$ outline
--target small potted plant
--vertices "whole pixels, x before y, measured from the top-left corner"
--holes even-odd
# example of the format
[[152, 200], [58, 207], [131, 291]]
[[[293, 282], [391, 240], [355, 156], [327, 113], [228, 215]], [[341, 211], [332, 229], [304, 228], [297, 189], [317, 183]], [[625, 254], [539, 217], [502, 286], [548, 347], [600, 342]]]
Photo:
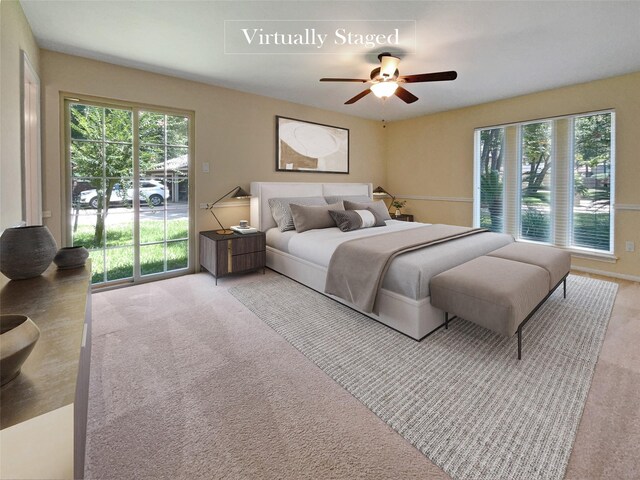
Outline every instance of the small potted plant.
[[394, 200], [391, 205], [392, 207], [396, 208], [395, 215], [397, 217], [401, 215], [401, 209], [407, 204], [406, 200]]

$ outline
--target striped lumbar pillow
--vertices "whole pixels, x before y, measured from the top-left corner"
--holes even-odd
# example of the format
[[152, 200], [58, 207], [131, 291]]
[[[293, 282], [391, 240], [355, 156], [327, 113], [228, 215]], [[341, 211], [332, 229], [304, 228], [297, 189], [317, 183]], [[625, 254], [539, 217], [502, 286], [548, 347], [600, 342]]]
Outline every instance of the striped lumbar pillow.
[[343, 232], [364, 228], [386, 226], [385, 222], [374, 209], [369, 208], [364, 210], [348, 210], [344, 211], [334, 210], [330, 210], [329, 213], [336, 223], [336, 226]]

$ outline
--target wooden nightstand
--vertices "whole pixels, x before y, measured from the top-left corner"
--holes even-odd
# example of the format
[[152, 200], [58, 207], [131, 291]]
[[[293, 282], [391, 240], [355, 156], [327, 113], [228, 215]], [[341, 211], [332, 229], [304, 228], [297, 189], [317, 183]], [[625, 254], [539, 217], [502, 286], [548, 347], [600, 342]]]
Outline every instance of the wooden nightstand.
[[392, 219], [401, 221], [412, 222], [414, 221], [414, 216], [410, 214], [402, 214], [398, 216], [392, 215], [391, 214]]
[[263, 274], [266, 263], [266, 250], [265, 233], [261, 232], [246, 234], [235, 233], [231, 235], [221, 235], [211, 231], [202, 231], [200, 235], [200, 243], [199, 250], [201, 267], [210, 272], [216, 278], [216, 286], [218, 278], [235, 273], [243, 273], [263, 268]]

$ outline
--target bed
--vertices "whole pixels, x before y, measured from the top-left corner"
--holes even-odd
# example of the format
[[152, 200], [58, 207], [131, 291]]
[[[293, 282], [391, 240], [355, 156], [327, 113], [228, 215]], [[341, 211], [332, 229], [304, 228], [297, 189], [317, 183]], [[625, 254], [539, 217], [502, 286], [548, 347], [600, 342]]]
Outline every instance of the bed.
[[[269, 205], [269, 199], [288, 197], [309, 197], [372, 198], [372, 185], [367, 183], [305, 183], [251, 182], [251, 225], [266, 233], [267, 266], [272, 269], [324, 294], [327, 270], [332, 254], [340, 243], [348, 240], [423, 227], [426, 224], [386, 220], [386, 226], [343, 232], [336, 227], [312, 230], [299, 233], [294, 230], [282, 232], [278, 230]], [[444, 312], [430, 305], [429, 284], [430, 278], [453, 267], [513, 242], [513, 238], [509, 235], [486, 232], [403, 254], [393, 259], [383, 279], [376, 303], [376, 313], [366, 313], [341, 298], [331, 295], [327, 295], [416, 340], [420, 340], [444, 324]]]

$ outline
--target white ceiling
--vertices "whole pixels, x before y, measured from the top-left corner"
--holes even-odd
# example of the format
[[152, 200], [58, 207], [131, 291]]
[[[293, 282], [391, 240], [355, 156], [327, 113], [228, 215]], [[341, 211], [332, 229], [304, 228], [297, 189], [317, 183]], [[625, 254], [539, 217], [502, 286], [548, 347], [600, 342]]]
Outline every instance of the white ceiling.
[[[398, 120], [640, 70], [640, 1], [470, 1], [355, 1], [347, 2], [317, 1], [66, 1], [20, 0], [40, 47], [203, 82], [372, 119]], [[367, 87], [356, 83], [319, 83], [321, 77], [345, 77], [368, 78], [370, 71], [379, 64], [375, 56], [386, 48], [328, 54], [224, 54], [225, 20], [416, 20], [416, 45], [400, 44], [400, 75], [456, 69], [459, 78], [452, 82], [411, 84], [405, 87], [421, 99], [409, 106], [395, 97], [383, 102], [371, 94], [350, 107], [342, 103]]]

